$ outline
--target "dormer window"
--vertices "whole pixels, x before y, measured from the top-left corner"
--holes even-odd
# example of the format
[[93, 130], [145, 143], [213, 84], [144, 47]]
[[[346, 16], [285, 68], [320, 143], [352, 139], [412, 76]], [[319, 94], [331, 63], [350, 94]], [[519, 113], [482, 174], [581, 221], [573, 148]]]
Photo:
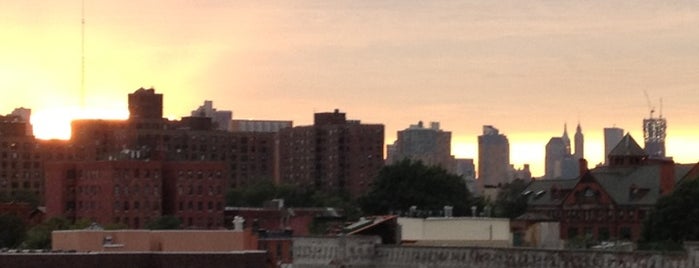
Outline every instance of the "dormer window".
[[589, 198], [590, 198], [595, 196], [595, 192], [590, 188], [586, 188], [585, 192], [584, 193], [584, 197]]
[[545, 192], [545, 190], [540, 190], [535, 193], [535, 198], [538, 198], [542, 196]]

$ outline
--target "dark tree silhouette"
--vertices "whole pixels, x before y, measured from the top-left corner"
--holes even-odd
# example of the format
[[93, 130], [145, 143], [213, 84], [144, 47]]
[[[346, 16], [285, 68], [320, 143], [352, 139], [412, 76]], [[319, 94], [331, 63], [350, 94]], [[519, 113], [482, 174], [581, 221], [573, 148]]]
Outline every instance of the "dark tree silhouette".
[[668, 196], [661, 197], [656, 204], [654, 209], [644, 222], [641, 241], [646, 249], [679, 249], [681, 245], [684, 241], [695, 241], [699, 240], [699, 206], [699, 179], [685, 181], [678, 184], [674, 192]]
[[26, 231], [24, 222], [18, 217], [13, 215], [0, 215], [0, 248], [14, 248], [18, 246], [23, 240], [25, 236]]
[[498, 193], [497, 198], [494, 204], [495, 217], [504, 217], [513, 219], [525, 213], [527, 208], [527, 198], [520, 193], [527, 187], [528, 183], [521, 179], [517, 179], [509, 183], [504, 185]]
[[381, 171], [367, 194], [360, 198], [360, 205], [365, 213], [374, 214], [386, 214], [391, 212], [408, 211], [411, 206], [416, 206], [421, 210], [440, 210], [445, 206], [453, 206], [454, 216], [466, 215], [471, 200], [471, 196], [467, 189], [464, 181], [460, 176], [452, 174], [439, 167], [427, 166], [420, 162], [414, 162], [407, 159], [392, 165], [385, 166]]

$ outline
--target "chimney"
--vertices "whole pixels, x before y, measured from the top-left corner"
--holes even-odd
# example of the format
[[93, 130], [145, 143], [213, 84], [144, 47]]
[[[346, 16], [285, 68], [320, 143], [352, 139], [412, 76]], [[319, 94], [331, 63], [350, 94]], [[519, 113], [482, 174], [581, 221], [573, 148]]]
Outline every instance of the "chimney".
[[674, 161], [670, 160], [663, 160], [660, 165], [660, 195], [668, 195], [673, 192], [676, 183], [674, 179], [675, 177]]
[[581, 158], [578, 160], [579, 168], [579, 176], [582, 176], [589, 171], [588, 166], [587, 160], [583, 158]]
[[453, 206], [445, 206], [443, 207], [444, 211], [444, 216], [445, 218], [449, 218], [453, 217]]

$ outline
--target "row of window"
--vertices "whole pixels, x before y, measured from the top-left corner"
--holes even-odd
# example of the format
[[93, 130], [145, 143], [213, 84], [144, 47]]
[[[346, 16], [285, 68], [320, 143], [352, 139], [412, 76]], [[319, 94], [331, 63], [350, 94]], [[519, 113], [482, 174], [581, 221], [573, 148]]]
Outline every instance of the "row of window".
[[[185, 193], [188, 195], [203, 195], [204, 193], [204, 186], [199, 184], [196, 188], [191, 184], [186, 187], [180, 186], [178, 186], [178, 195], [184, 195]], [[222, 193], [222, 187], [218, 184], [214, 189], [214, 186], [209, 185], [207, 188], [207, 193], [210, 197], [211, 196], [215, 194], [217, 195], [221, 195]]]
[[569, 220], [602, 221], [619, 220], [641, 220], [645, 219], [646, 215], [646, 210], [638, 210], [638, 218], [636, 218], [636, 210], [632, 209], [625, 210], [624, 208], [620, 210], [568, 210], [566, 213], [566, 218]]
[[7, 188], [8, 186], [13, 189], [17, 189], [21, 187], [23, 189], [40, 189], [42, 184], [38, 181], [32, 181], [34, 182], [26, 181], [21, 182], [15, 181], [13, 181], [8, 183], [8, 180], [4, 179], [0, 179], [0, 188]]
[[[31, 158], [31, 153], [26, 152], [21, 154], [20, 156], [20, 154], [16, 152], [12, 152], [2, 151], [0, 155], [3, 160], [8, 159], [19, 159], [30, 160]], [[34, 154], [34, 159], [39, 159], [41, 158], [39, 154], [37, 153], [38, 154]]]
[[37, 180], [41, 180], [44, 178], [40, 176], [42, 174], [38, 171], [34, 171], [33, 174], [29, 171], [21, 172], [14, 172], [8, 173], [4, 171], [3, 170], [0, 174], [0, 180], [4, 179], [21, 178], [29, 179], [33, 178]]
[[210, 212], [215, 210], [218, 211], [222, 211], [223, 209], [223, 205], [220, 201], [215, 203], [212, 201], [207, 201], [209, 202], [205, 203], [202, 201], [194, 202], [190, 200], [186, 202], [186, 207], [184, 201], [180, 201], [178, 205], [178, 211], [184, 211], [186, 210], [191, 211], [195, 210], [200, 211], [207, 210]]
[[138, 201], [115, 201], [113, 207], [114, 211], [123, 211], [125, 212], [131, 210], [151, 210], [156, 211], [160, 210], [160, 201], [152, 201], [144, 200], [143, 202], [136, 200]]
[[147, 184], [141, 188], [139, 185], [130, 186], [132, 187], [126, 186], [114, 185], [114, 195], [117, 196], [123, 195], [127, 196], [132, 195], [137, 195], [141, 193], [147, 195], [160, 196], [160, 189], [159, 185], [155, 185], [151, 186]]
[[0, 162], [0, 167], [4, 169], [8, 168], [13, 169], [22, 168], [26, 169], [30, 169], [32, 168], [37, 169], [41, 167], [40, 162], [36, 161], [25, 161], [19, 162], [13, 161], [11, 162], [4, 161]]

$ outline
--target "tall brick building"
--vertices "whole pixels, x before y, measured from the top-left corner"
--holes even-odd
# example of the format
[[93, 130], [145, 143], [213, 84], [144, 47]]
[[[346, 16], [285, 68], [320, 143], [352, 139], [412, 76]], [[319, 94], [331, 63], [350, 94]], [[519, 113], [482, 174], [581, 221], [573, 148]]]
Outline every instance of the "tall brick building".
[[44, 188], [42, 156], [32, 132], [32, 128], [29, 119], [28, 112], [22, 113], [23, 115], [17, 115], [16, 110], [29, 111], [26, 109], [16, 109], [13, 113], [5, 116], [0, 116], [0, 195], [12, 199], [22, 196], [36, 196], [40, 201]]
[[275, 178], [278, 183], [286, 183], [304, 187], [309, 187], [328, 192], [346, 192], [352, 197], [356, 197], [364, 193], [383, 166], [384, 125], [378, 124], [363, 124], [355, 120], [347, 120], [345, 113], [335, 112], [319, 113], [314, 114], [314, 125], [281, 129], [278, 134], [278, 172]]
[[141, 88], [129, 95], [129, 120], [77, 120], [72, 123], [72, 139], [65, 143], [46, 142], [44, 155], [48, 162], [46, 178], [51, 187], [46, 191], [48, 216], [64, 215], [72, 219], [87, 218], [100, 223], [122, 223], [134, 228], [142, 227], [150, 220], [163, 215], [172, 215], [181, 219], [184, 226], [191, 228], [219, 228], [223, 226], [224, 197], [229, 188], [245, 186], [260, 180], [273, 178], [274, 158], [274, 133], [260, 132], [231, 132], [216, 129], [211, 118], [200, 116], [185, 117], [178, 121], [170, 121], [162, 118], [163, 96], [152, 89]]
[[228, 170], [224, 162], [175, 162], [128, 160], [113, 160], [111, 161], [77, 161], [51, 162], [46, 165], [46, 200], [48, 217], [62, 216], [72, 219], [89, 219], [100, 224], [121, 223], [133, 228], [141, 228], [150, 221], [164, 215], [174, 215], [182, 221], [183, 227], [194, 228], [219, 228], [223, 226], [223, 214], [224, 190], [227, 186], [225, 178]]

